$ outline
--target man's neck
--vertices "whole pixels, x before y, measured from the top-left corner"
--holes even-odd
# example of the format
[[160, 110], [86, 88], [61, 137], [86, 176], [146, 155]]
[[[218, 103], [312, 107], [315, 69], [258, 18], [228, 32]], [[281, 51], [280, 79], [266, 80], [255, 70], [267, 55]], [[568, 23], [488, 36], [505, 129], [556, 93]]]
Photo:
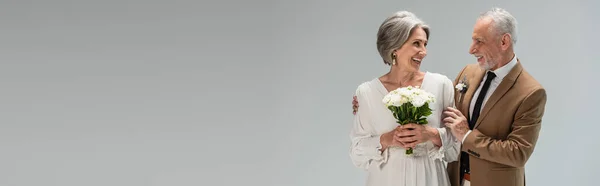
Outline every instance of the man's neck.
[[502, 62], [497, 64], [495, 67], [490, 69], [490, 71], [495, 71], [495, 70], [500, 68], [506, 65], [512, 61], [515, 56], [514, 52], [511, 52], [505, 55], [504, 56], [500, 61], [502, 61]]

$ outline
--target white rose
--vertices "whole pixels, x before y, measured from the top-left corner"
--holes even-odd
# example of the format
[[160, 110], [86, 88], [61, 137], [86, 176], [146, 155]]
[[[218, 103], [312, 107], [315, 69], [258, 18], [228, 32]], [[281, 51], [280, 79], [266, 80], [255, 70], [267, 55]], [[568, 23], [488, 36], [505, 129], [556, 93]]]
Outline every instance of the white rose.
[[397, 95], [393, 95], [390, 100], [390, 105], [395, 106], [400, 106], [406, 102], [406, 100], [403, 96]]
[[411, 95], [419, 92], [421, 90], [415, 87], [408, 87], [407, 90], [407, 94]]
[[400, 100], [400, 104], [404, 104], [408, 102], [409, 102], [409, 97], [407, 96], [399, 96], [401, 97]]
[[461, 83], [458, 84], [454, 87], [459, 91], [463, 91], [463, 89], [467, 86], [465, 84]]
[[406, 89], [400, 88], [396, 90], [396, 94], [399, 96], [404, 96], [408, 94], [406, 93], [408, 93]]
[[423, 99], [427, 100], [425, 101], [429, 103], [435, 102], [435, 98], [433, 94], [429, 93], [425, 93], [423, 96]]
[[414, 96], [411, 101], [412, 105], [416, 107], [420, 107], [424, 105], [427, 100], [428, 99], [423, 99], [423, 97], [421, 96]]
[[385, 95], [382, 101], [386, 106], [389, 106], [391, 99], [391, 94], [387, 94], [386, 97]]

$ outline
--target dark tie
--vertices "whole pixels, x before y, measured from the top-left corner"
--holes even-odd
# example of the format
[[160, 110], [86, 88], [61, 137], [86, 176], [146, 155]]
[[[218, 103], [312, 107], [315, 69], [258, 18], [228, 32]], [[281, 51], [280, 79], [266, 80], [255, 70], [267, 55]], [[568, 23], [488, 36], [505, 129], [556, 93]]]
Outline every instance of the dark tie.
[[[480, 114], [481, 106], [490, 86], [491, 82], [496, 76], [496, 74], [490, 71], [487, 72], [487, 77], [481, 90], [478, 96], [474, 107], [472, 116], [470, 120], [469, 121], [469, 127], [472, 131], [474, 127]], [[465, 152], [461, 152], [461, 163], [460, 168], [461, 174], [461, 184], [463, 179], [464, 173], [470, 173], [469, 159], [469, 155]]]
[[487, 77], [483, 86], [476, 101], [471, 119], [469, 122], [469, 128], [472, 130], [480, 114], [481, 107], [483, 103], [483, 101], [487, 93], [490, 86], [492, 80], [496, 77], [495, 73], [488, 71], [487, 73]]

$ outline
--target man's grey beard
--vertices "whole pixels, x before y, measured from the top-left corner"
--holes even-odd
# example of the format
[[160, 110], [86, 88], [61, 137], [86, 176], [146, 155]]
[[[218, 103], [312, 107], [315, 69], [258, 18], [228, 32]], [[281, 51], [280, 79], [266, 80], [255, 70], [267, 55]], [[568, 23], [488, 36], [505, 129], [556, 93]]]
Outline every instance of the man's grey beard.
[[479, 65], [480, 67], [481, 68], [486, 71], [487, 71], [494, 67], [495, 65], [496, 67], [496, 63], [489, 61], [485, 61], [484, 65]]

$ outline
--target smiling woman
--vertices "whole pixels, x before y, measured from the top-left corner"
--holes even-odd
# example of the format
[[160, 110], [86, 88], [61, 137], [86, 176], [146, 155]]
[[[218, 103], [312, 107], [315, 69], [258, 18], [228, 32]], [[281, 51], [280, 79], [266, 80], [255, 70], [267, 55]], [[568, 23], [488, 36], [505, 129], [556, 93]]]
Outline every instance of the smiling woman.
[[[427, 53], [426, 47], [429, 36], [429, 27], [412, 13], [405, 11], [400, 11], [387, 18], [380, 26], [377, 39], [377, 48], [385, 64], [390, 65], [390, 71], [384, 75], [359, 85], [355, 93], [357, 101], [361, 103], [361, 108], [355, 107], [356, 111], [352, 130], [350, 135], [352, 144], [350, 154], [354, 165], [368, 171], [368, 185], [379, 186], [393, 185], [430, 186], [446, 186], [450, 185], [444, 163], [457, 160], [458, 148], [452, 135], [441, 125], [441, 111], [446, 107], [450, 107], [454, 105], [453, 85], [450, 79], [441, 74], [420, 71], [420, 66]], [[382, 100], [387, 93], [395, 89], [410, 86], [417, 86], [426, 91], [432, 93], [437, 101], [429, 106], [434, 111], [426, 118], [429, 125], [407, 124], [400, 127], [393, 116], [384, 104]], [[413, 149], [412, 154], [406, 155], [406, 149]]]

